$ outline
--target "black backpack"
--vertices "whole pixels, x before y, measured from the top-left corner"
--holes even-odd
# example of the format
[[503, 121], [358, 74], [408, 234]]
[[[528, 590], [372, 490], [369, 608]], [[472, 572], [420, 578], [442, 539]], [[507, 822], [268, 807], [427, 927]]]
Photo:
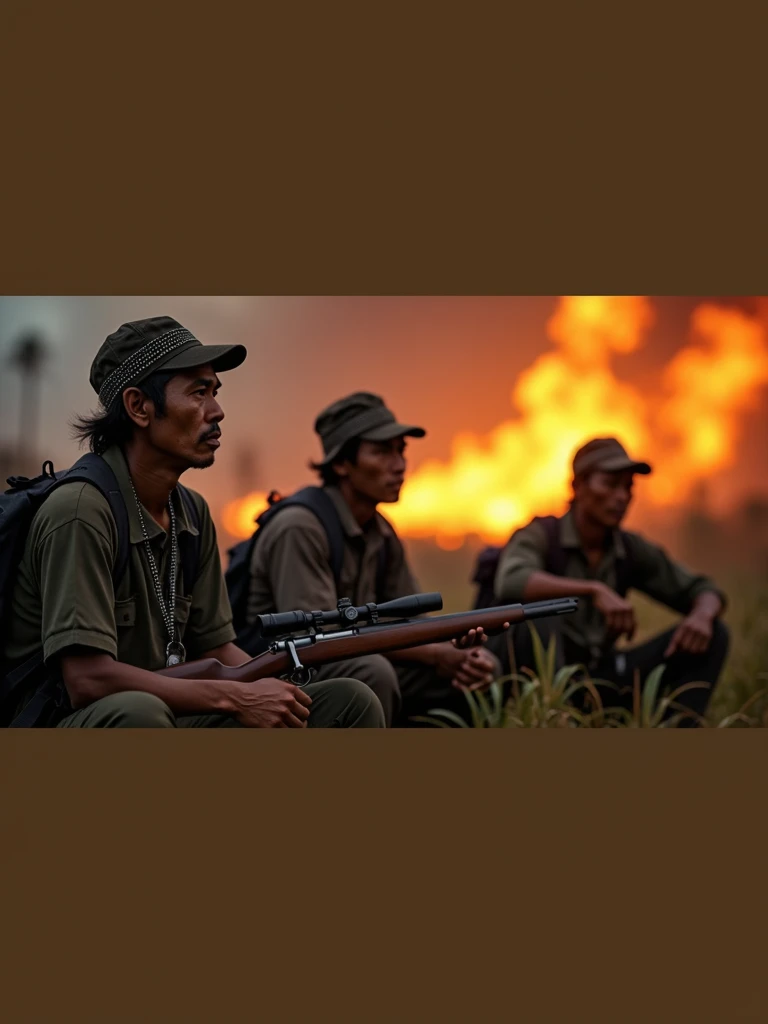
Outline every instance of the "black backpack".
[[[128, 513], [117, 481], [109, 465], [98, 455], [88, 453], [81, 457], [70, 469], [56, 473], [50, 460], [43, 463], [41, 476], [33, 478], [14, 476], [7, 479], [9, 489], [0, 495], [0, 638], [8, 635], [8, 627], [17, 569], [23, 555], [27, 536], [34, 515], [49, 495], [64, 483], [84, 481], [96, 486], [108, 502], [116, 524], [118, 543], [112, 583], [117, 587], [126, 570], [130, 552]], [[45, 667], [42, 648], [20, 665], [0, 665], [0, 725], [17, 727], [50, 725], [71, 710], [62, 681]], [[197, 575], [200, 535], [181, 534], [179, 547], [180, 559], [185, 587], [190, 589]], [[190, 522], [199, 528], [197, 509], [188, 491], [177, 485]], [[20, 714], [14, 717], [14, 710], [22, 694], [34, 688], [37, 692]]]
[[[488, 546], [479, 553], [471, 580], [477, 587], [473, 609], [480, 609], [493, 606], [499, 603], [495, 595], [494, 588], [495, 577], [503, 547], [497, 546]], [[533, 522], [539, 523], [544, 529], [547, 540], [545, 563], [545, 571], [553, 575], [565, 576], [566, 554], [560, 543], [559, 518], [555, 516], [534, 517]], [[630, 586], [632, 567], [632, 546], [628, 533], [621, 531], [621, 537], [625, 547], [626, 557], [617, 561], [617, 592], [624, 598]]]
[[[339, 597], [343, 596], [339, 592], [344, 553], [344, 531], [335, 506], [325, 489], [319, 486], [308, 486], [283, 499], [276, 490], [270, 493], [268, 499], [269, 507], [255, 519], [256, 529], [250, 538], [239, 543], [228, 551], [229, 563], [225, 576], [233, 617], [233, 625], [237, 635], [235, 643], [248, 653], [254, 656], [267, 648], [268, 642], [260, 637], [257, 627], [248, 625], [246, 618], [251, 575], [250, 570], [254, 549], [263, 528], [277, 513], [286, 508], [297, 505], [307, 508], [315, 514], [324, 528], [329, 542], [331, 567]], [[380, 551], [376, 582], [377, 597], [381, 595], [388, 558], [388, 545], [384, 544]]]

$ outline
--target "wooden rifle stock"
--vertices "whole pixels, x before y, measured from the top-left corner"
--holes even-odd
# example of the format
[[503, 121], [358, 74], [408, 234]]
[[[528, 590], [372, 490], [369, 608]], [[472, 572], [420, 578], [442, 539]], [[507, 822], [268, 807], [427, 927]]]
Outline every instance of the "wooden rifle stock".
[[[383, 653], [460, 638], [472, 629], [483, 628], [487, 633], [501, 631], [506, 623], [515, 624], [529, 619], [570, 613], [576, 610], [578, 603], [576, 597], [492, 607], [471, 611], [395, 622], [361, 626], [356, 629], [338, 629], [311, 637], [306, 634], [290, 638], [303, 666], [308, 668], [325, 663], [376, 653]], [[292, 671], [294, 666], [285, 641], [276, 644], [278, 650], [269, 650], [236, 667], [226, 666], [216, 659], [202, 659], [161, 670], [160, 674], [180, 679], [201, 678], [247, 683], [268, 677], [278, 677]]]

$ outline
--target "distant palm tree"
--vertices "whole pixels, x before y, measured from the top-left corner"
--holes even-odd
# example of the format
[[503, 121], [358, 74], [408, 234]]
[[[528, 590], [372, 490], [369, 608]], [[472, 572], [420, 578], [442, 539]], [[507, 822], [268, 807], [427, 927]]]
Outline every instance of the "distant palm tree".
[[40, 405], [40, 384], [43, 366], [49, 354], [49, 347], [40, 333], [30, 330], [22, 334], [17, 340], [10, 353], [10, 364], [19, 370], [21, 377], [21, 386], [19, 396], [19, 431], [16, 456], [20, 460], [31, 460], [36, 456]]

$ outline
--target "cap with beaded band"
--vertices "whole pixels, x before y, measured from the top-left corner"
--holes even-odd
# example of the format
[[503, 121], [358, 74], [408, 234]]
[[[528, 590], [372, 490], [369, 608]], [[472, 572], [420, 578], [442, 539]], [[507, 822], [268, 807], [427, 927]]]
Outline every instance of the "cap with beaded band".
[[138, 385], [151, 374], [159, 370], [188, 369], [208, 364], [217, 372], [234, 368], [242, 363], [247, 353], [243, 345], [204, 345], [187, 329], [171, 318], [163, 316], [124, 324], [106, 339], [91, 365], [90, 382], [105, 409], [109, 408], [126, 387]]

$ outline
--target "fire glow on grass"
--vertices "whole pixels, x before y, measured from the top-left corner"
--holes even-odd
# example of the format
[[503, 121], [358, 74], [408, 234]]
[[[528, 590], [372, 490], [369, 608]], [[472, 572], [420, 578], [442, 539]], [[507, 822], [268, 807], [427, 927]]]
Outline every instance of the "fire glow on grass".
[[[763, 324], [740, 311], [707, 303], [697, 306], [692, 318], [691, 339], [662, 370], [657, 391], [650, 394], [615, 376], [612, 361], [640, 349], [656, 315], [648, 298], [637, 296], [562, 296], [546, 330], [555, 345], [519, 376], [510, 398], [514, 415], [483, 436], [463, 431], [454, 435], [449, 461], [427, 460], [408, 476], [398, 503], [386, 506], [386, 514], [403, 536], [432, 538], [444, 549], [458, 548], [471, 533], [489, 542], [504, 542], [512, 530], [538, 515], [562, 510], [570, 492], [570, 463], [575, 449], [594, 436], [617, 436], [632, 454], [653, 461], [654, 473], [647, 481], [647, 496], [656, 505], [684, 504], [696, 483], [733, 464], [741, 416], [755, 406], [768, 379], [768, 347]], [[250, 537], [254, 519], [266, 506], [266, 495], [255, 492], [229, 503], [223, 510], [223, 527], [235, 537]]]

